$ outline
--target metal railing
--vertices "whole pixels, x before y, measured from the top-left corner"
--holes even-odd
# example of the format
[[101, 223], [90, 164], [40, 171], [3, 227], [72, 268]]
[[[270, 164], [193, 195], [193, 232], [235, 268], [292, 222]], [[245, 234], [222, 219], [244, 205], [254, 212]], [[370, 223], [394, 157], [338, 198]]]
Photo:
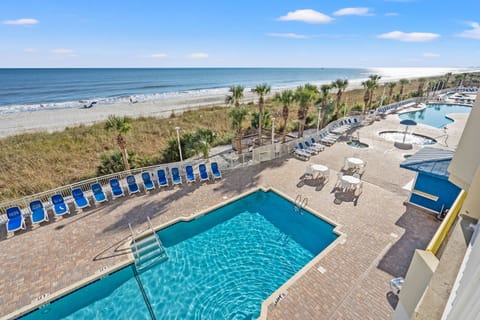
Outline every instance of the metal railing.
[[349, 116], [337, 120], [330, 123], [324, 128], [317, 133], [311, 133], [299, 138], [291, 140], [285, 143], [278, 143], [266, 145], [255, 148], [251, 151], [240, 154], [233, 152], [225, 152], [211, 157], [207, 160], [203, 159], [191, 159], [181, 162], [177, 162], [132, 169], [127, 171], [119, 172], [88, 179], [35, 194], [12, 200], [0, 203], [0, 224], [5, 223], [6, 221], [5, 213], [7, 208], [19, 205], [24, 215], [31, 215], [29, 205], [32, 200], [41, 200], [46, 210], [52, 207], [51, 197], [56, 194], [61, 194], [64, 198], [67, 205], [74, 201], [71, 194], [72, 189], [79, 188], [84, 192], [86, 197], [92, 197], [91, 185], [95, 183], [100, 183], [106, 192], [112, 194], [109, 185], [110, 180], [114, 178], [118, 179], [122, 188], [126, 189], [127, 185], [125, 179], [128, 175], [135, 175], [137, 182], [142, 182], [141, 174], [144, 172], [149, 172], [151, 176], [155, 176], [158, 169], [166, 169], [168, 176], [172, 167], [179, 167], [183, 174], [185, 165], [191, 165], [195, 168], [195, 172], [198, 172], [198, 164], [206, 162], [217, 162], [221, 171], [227, 171], [257, 164], [262, 162], [269, 161], [287, 156], [291, 154], [297, 144], [313, 137], [318, 138], [318, 135], [333, 130], [341, 125], [343, 120], [350, 119], [356, 119], [356, 123], [361, 123], [366, 117], [362, 115], [356, 116]]

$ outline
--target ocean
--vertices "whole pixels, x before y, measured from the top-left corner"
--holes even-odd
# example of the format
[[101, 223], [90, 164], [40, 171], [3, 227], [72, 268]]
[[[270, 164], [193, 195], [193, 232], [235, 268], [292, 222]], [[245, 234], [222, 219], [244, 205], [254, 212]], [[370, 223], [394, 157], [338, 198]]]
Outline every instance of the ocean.
[[127, 103], [131, 100], [139, 102], [157, 100], [174, 96], [202, 96], [215, 94], [226, 95], [229, 87], [233, 85], [242, 85], [248, 89], [260, 83], [267, 83], [275, 89], [293, 87], [306, 83], [318, 84], [327, 83], [339, 78], [348, 79], [351, 85], [358, 85], [371, 74], [380, 74], [383, 81], [425, 76], [442, 75], [448, 72], [461, 72], [466, 70], [450, 68], [119, 68], [25, 69], [15, 69], [0, 69], [0, 113], [26, 112], [49, 109], [78, 108], [95, 100], [98, 107], [119, 103]]

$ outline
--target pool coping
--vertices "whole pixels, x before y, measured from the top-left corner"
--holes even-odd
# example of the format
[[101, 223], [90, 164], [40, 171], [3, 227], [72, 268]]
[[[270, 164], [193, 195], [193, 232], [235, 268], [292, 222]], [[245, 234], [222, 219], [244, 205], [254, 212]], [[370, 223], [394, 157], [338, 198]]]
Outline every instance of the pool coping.
[[[15, 319], [24, 316], [84, 287], [88, 285], [104, 278], [126, 267], [135, 263], [133, 252], [131, 249], [132, 240], [130, 240], [127, 245], [130, 249], [127, 260], [114, 265], [105, 267], [101, 269], [95, 274], [78, 281], [71, 285], [57, 291], [51, 294], [47, 294], [40, 299], [2, 317], [0, 319]], [[266, 319], [268, 311], [268, 307], [280, 293], [284, 292], [297, 280], [315, 265], [320, 259], [334, 248], [339, 243], [343, 243], [347, 235], [338, 230], [342, 225], [337, 223], [331, 219], [315, 211], [307, 205], [302, 208], [317, 217], [334, 226], [332, 231], [339, 236], [317, 255], [262, 302], [261, 307], [261, 311], [259, 319]], [[227, 199], [215, 205], [200, 211], [191, 213], [191, 216], [181, 216], [162, 224], [153, 227], [153, 231], [157, 232], [170, 226], [180, 222], [188, 222], [196, 219], [208, 213], [231, 203], [258, 191], [268, 192], [272, 191], [294, 204], [294, 199], [280, 191], [270, 186], [267, 187], [259, 186], [233, 197]], [[146, 230], [140, 234], [135, 236], [136, 241], [143, 239], [151, 234], [151, 230]]]

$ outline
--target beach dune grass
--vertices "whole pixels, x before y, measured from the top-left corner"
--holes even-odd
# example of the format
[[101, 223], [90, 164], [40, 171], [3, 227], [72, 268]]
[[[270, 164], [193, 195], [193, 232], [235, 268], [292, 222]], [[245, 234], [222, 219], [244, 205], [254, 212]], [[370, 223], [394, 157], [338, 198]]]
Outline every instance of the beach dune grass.
[[[42, 132], [21, 134], [0, 139], [0, 189], [0, 202], [40, 192], [76, 182], [96, 176], [101, 155], [118, 149], [116, 142], [116, 133], [105, 131], [103, 122], [93, 125], [83, 125], [52, 133]], [[126, 136], [129, 142], [128, 150], [145, 159], [160, 159], [162, 151], [167, 147], [167, 140], [176, 135], [174, 127], [179, 126], [183, 132], [193, 132], [200, 128], [208, 128], [216, 132], [217, 144], [229, 144], [234, 135], [228, 110], [223, 107], [209, 107], [198, 110], [187, 111], [169, 118], [140, 117], [132, 120], [132, 129]], [[268, 98], [265, 103], [265, 110], [278, 119], [282, 117], [282, 104], [273, 102]], [[363, 89], [345, 91], [344, 98], [348, 96], [349, 106], [362, 102]], [[294, 105], [289, 108], [289, 121], [286, 127], [291, 129], [298, 128], [298, 121], [296, 115], [298, 111], [298, 106]], [[405, 95], [415, 91], [419, 85], [415, 81], [411, 81], [404, 89]], [[249, 112], [257, 111], [258, 107], [254, 104], [250, 103], [245, 106]], [[316, 108], [310, 108], [308, 118], [316, 118]], [[383, 90], [382, 86], [375, 90], [375, 97], [379, 98]], [[248, 119], [242, 126], [248, 128]], [[313, 122], [309, 126], [316, 126]]]

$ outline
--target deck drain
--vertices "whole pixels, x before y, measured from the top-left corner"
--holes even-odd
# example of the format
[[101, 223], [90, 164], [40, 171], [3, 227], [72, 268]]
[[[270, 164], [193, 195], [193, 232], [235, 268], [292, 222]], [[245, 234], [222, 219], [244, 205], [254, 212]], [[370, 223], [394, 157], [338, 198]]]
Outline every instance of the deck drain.
[[96, 271], [98, 272], [96, 273], [101, 273], [105, 272], [108, 268], [108, 266], [104, 266], [102, 267]]
[[394, 238], [398, 238], [398, 235], [395, 233], [390, 233], [390, 236]]
[[324, 274], [326, 271], [326, 269], [321, 266], [320, 265], [317, 269], [320, 273]]
[[346, 243], [347, 239], [345, 238], [342, 239], [338, 242], [343, 245], [344, 244]]
[[47, 298], [50, 295], [47, 293], [45, 293], [43, 294], [39, 296], [38, 296], [32, 300], [32, 303], [35, 303], [43, 300]]

